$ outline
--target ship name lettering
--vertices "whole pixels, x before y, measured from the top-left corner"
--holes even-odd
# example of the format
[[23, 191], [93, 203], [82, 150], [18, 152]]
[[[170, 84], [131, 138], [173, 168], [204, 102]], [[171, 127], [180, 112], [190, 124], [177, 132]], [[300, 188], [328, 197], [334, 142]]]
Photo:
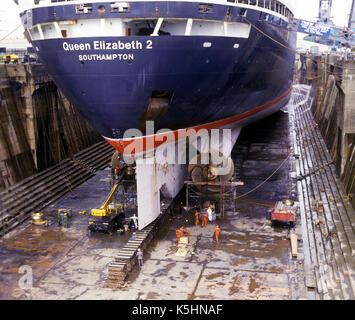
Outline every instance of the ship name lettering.
[[77, 51], [82, 50], [80, 51], [87, 50], [91, 50], [91, 45], [88, 43], [84, 43], [76, 44], [78, 43], [73, 44], [65, 42], [63, 42], [63, 49], [66, 51]]
[[120, 54], [99, 54], [79, 55], [78, 57], [79, 61], [100, 61], [127, 60], [134, 60], [134, 54], [128, 53], [130, 54], [124, 54], [118, 53]]
[[[73, 43], [63, 42], [63, 49], [66, 51], [88, 51], [92, 49], [95, 50], [143, 50], [143, 43], [137, 40], [133, 40], [129, 42], [124, 42], [120, 41], [114, 42], [107, 42], [103, 40], [98, 40], [91, 43]], [[152, 49], [152, 41], [148, 39], [146, 49]]]
[[130, 50], [143, 49], [143, 46], [141, 42], [137, 40], [133, 40], [130, 42], [125, 42], [119, 41], [111, 43], [112, 42], [107, 42], [102, 40], [100, 41], [94, 41], [93, 44], [94, 50]]
[[152, 49], [152, 40], [147, 40], [146, 45], [147, 43], [146, 49]]

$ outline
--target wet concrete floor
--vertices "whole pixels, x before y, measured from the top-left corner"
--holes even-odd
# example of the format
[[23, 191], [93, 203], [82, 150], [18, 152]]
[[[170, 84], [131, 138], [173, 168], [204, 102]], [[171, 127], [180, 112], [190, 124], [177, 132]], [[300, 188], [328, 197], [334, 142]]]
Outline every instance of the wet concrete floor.
[[[141, 270], [135, 267], [124, 287], [116, 291], [103, 287], [107, 274], [107, 264], [113, 260], [119, 248], [133, 235], [129, 232], [123, 235], [89, 234], [87, 230], [88, 217], [78, 212], [100, 206], [110, 190], [108, 180], [109, 170], [103, 171], [43, 211], [52, 225], [45, 227], [25, 224], [4, 238], [0, 240], [0, 299], [186, 299], [305, 299], [309, 297], [304, 285], [302, 239], [299, 218], [294, 230], [300, 240], [298, 257], [292, 259], [289, 236], [289, 228], [269, 226], [265, 218], [266, 209], [277, 201], [290, 198], [296, 199], [295, 187], [292, 178], [293, 165], [290, 161], [274, 176], [259, 189], [236, 202], [236, 210], [226, 202], [225, 215], [204, 228], [193, 226], [194, 212], [173, 215], [166, 226], [159, 231], [155, 239], [144, 253], [145, 263]], [[237, 188], [237, 196], [251, 190], [271, 174], [290, 153], [288, 126], [288, 113], [280, 112], [243, 130], [233, 152], [238, 178], [246, 184]], [[29, 265], [33, 271], [33, 289], [19, 289], [19, 281], [24, 275], [18, 272], [22, 265]], [[69, 228], [57, 227], [56, 214], [58, 208], [71, 208], [74, 213]], [[181, 226], [191, 228], [190, 244], [177, 246], [175, 230]], [[221, 228], [220, 240], [217, 244], [213, 238], [213, 231], [217, 222]], [[178, 249], [182, 254], [177, 256]]]

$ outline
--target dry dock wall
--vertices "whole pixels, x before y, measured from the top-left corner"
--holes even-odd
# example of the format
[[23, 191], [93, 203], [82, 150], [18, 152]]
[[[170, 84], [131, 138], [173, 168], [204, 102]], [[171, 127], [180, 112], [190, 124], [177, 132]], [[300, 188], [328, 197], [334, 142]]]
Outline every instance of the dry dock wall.
[[314, 99], [312, 110], [316, 122], [321, 132], [336, 167], [337, 171], [352, 205], [355, 209], [355, 61], [351, 60], [344, 60], [340, 57], [329, 55], [324, 56], [303, 58], [301, 77], [300, 83], [312, 84], [312, 90], [311, 94]]
[[86, 121], [76, 113], [73, 107], [58, 89], [46, 73], [42, 65], [36, 64], [32, 65], [0, 65], [0, 190], [4, 189], [35, 173], [39, 172], [88, 147], [102, 139], [99, 134], [88, 125]]

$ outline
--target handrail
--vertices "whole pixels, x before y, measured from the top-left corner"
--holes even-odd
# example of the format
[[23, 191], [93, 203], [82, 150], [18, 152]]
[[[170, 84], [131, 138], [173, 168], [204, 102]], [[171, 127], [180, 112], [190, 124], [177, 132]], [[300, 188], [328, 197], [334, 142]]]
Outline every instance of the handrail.
[[[291, 10], [284, 4], [278, 0], [221, 0], [212, 1], [217, 4], [227, 2], [246, 5], [258, 7], [270, 10], [275, 12], [285, 17], [290, 18], [294, 16]], [[80, 2], [77, 0], [33, 0], [35, 6], [42, 6], [48, 4], [62, 5], [68, 2]], [[102, 0], [94, 1], [98, 3], [105, 2], [109, 2]], [[198, 1], [192, 0], [190, 2], [196, 2]], [[87, 2], [93, 3], [88, 0]], [[118, 2], [124, 2], [122, 1], [115, 1]], [[85, 1], [79, 1], [82, 3]]]

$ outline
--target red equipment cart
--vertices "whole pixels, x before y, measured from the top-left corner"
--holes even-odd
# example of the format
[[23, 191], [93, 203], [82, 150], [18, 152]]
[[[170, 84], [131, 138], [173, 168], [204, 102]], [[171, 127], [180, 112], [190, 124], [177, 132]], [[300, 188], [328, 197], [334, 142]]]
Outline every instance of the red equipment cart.
[[292, 227], [295, 223], [296, 215], [296, 210], [297, 210], [296, 206], [293, 205], [293, 201], [292, 203], [287, 201], [280, 201], [276, 203], [276, 205], [271, 210], [271, 221], [274, 222], [285, 223], [289, 223]]

